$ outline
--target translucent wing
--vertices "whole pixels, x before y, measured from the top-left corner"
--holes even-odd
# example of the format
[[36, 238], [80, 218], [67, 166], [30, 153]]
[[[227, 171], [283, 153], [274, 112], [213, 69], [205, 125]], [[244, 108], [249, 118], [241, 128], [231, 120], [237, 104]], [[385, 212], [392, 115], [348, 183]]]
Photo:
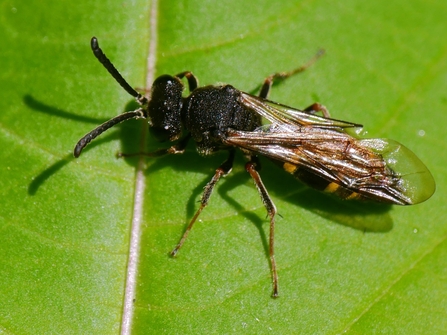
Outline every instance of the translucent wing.
[[324, 117], [309, 113], [284, 105], [268, 100], [264, 99], [242, 92], [241, 93], [241, 101], [244, 105], [246, 107], [252, 110], [273, 124], [281, 127], [286, 126], [290, 129], [294, 127], [312, 126], [315, 127], [329, 129], [337, 129], [342, 130], [348, 128], [361, 128], [362, 125], [339, 120]]
[[[409, 149], [394, 141], [386, 139], [357, 139], [337, 129], [331, 129], [332, 120], [323, 118], [322, 122], [327, 124], [324, 128], [316, 127], [299, 127], [284, 122], [282, 126], [274, 124], [261, 127], [252, 132], [229, 130], [225, 140], [226, 144], [235, 146], [264, 155], [276, 161], [282, 162], [284, 169], [310, 185], [325, 191], [334, 193], [345, 199], [363, 198], [377, 201], [403, 205], [415, 204], [426, 200], [432, 195], [435, 189], [435, 184], [432, 176], [426, 167]], [[292, 117], [286, 117], [280, 116], [281, 120], [300, 123]], [[333, 128], [339, 128], [338, 124]]]

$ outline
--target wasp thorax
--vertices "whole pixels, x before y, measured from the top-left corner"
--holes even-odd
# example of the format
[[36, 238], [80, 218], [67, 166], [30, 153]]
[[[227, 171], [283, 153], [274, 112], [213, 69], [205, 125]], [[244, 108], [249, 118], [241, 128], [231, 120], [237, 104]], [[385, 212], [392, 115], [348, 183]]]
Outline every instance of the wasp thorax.
[[182, 92], [184, 87], [182, 83], [178, 78], [168, 75], [162, 75], [154, 81], [151, 92], [151, 97], [148, 108], [148, 112], [150, 121], [150, 133], [159, 141], [173, 141], [179, 138], [181, 131], [181, 119], [182, 97]]

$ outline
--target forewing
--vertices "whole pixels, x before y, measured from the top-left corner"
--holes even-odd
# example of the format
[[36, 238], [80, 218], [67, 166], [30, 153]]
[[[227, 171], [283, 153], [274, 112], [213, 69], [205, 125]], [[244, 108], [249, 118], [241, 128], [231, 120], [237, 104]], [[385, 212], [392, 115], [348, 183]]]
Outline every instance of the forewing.
[[[394, 141], [385, 139], [356, 139], [343, 132], [334, 130], [309, 127], [303, 127], [298, 131], [294, 131], [294, 126], [288, 125], [281, 127], [274, 124], [261, 127], [253, 132], [229, 130], [224, 143], [258, 153], [280, 162], [291, 164], [299, 168], [304, 167], [313, 174], [327, 181], [328, 186], [333, 183], [361, 197], [391, 203], [403, 205], [419, 203], [429, 198], [433, 193], [435, 189], [433, 178], [425, 166], [409, 149]], [[292, 173], [292, 169], [287, 170]]]
[[361, 128], [362, 125], [320, 116], [306, 112], [262, 98], [254, 96], [244, 92], [241, 92], [241, 102], [245, 107], [250, 109], [272, 123], [282, 127], [282, 126], [295, 127], [299, 128], [309, 126], [326, 129], [334, 129], [342, 130], [346, 128]]

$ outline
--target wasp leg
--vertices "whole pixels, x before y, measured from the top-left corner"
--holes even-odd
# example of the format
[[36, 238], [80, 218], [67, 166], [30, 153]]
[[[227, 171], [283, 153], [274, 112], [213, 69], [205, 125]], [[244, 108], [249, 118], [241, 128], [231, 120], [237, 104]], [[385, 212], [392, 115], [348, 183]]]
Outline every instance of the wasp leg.
[[[180, 79], [184, 78], [185, 76], [188, 81], [188, 85], [190, 93], [191, 92], [195, 90], [198, 86], [198, 78], [190, 71], [184, 71], [174, 76]], [[138, 88], [137, 90], [140, 91], [147, 93], [151, 92], [151, 88], [145, 89]]]
[[163, 156], [169, 154], [183, 154], [187, 145], [188, 142], [191, 137], [191, 134], [187, 134], [186, 136], [181, 139], [174, 145], [168, 148], [164, 149], [160, 149], [153, 152], [149, 152], [125, 153], [117, 153], [117, 157], [119, 158], [126, 157], [130, 157], [137, 156], [141, 155], [149, 157], [158, 157]]
[[226, 175], [231, 171], [234, 161], [235, 151], [230, 149], [228, 159], [222, 164], [217, 168], [215, 173], [211, 180], [208, 182], [204, 189], [201, 200], [201, 204], [199, 208], [191, 220], [178, 244], [176, 246], [170, 253], [171, 256], [175, 256], [184, 243], [187, 237], [198, 217], [202, 211], [208, 204], [208, 202], [215, 186], [220, 179], [222, 177]]
[[[298, 73], [302, 72], [312, 65], [317, 59], [324, 55], [324, 50], [320, 49], [317, 53], [308, 63], [300, 67], [288, 72], [280, 72], [273, 74], [269, 76], [265, 79], [260, 91], [259, 97], [267, 99], [270, 92], [271, 88], [275, 83], [279, 83], [292, 76]], [[319, 103], [314, 103], [302, 111], [312, 114], [315, 114], [321, 112], [325, 118], [330, 118], [330, 114], [327, 108]]]
[[306, 64], [295, 69], [291, 71], [285, 72], [281, 72], [275, 73], [269, 76], [265, 79], [260, 91], [259, 97], [267, 99], [271, 89], [271, 88], [274, 83], [279, 83], [292, 76], [296, 74], [304, 71], [318, 60], [325, 52], [323, 49], [320, 49]]
[[185, 72], [180, 73], [175, 76], [181, 79], [184, 77], [186, 77], [188, 81], [189, 91], [191, 92], [195, 90], [198, 86], [198, 79], [193, 73], [189, 71], [185, 71]]
[[313, 104], [304, 109], [303, 111], [308, 113], [311, 114], [316, 114], [317, 112], [321, 112], [325, 118], [330, 118], [330, 114], [327, 108], [323, 105], [319, 103], [313, 103]]
[[259, 163], [256, 156], [251, 156], [250, 161], [246, 163], [245, 169], [250, 175], [254, 181], [260, 195], [262, 201], [267, 211], [270, 221], [269, 244], [269, 254], [271, 266], [272, 275], [273, 289], [272, 297], [274, 298], [278, 297], [278, 278], [275, 258], [274, 251], [274, 235], [275, 221], [274, 219], [277, 212], [276, 208], [268, 193], [267, 189], [265, 187], [257, 170], [259, 167]]

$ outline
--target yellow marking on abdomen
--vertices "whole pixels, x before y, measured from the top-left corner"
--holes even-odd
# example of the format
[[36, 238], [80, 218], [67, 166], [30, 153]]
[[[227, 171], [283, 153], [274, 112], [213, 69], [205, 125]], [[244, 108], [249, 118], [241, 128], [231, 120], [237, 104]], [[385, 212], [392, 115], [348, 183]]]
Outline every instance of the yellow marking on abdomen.
[[295, 173], [298, 169], [298, 166], [290, 163], [284, 163], [283, 166], [284, 170], [291, 174]]
[[333, 193], [337, 191], [340, 186], [337, 184], [333, 182], [331, 182], [324, 190], [324, 192]]
[[344, 199], [349, 200], [358, 199], [362, 196], [360, 194], [356, 192], [352, 192], [349, 196]]

